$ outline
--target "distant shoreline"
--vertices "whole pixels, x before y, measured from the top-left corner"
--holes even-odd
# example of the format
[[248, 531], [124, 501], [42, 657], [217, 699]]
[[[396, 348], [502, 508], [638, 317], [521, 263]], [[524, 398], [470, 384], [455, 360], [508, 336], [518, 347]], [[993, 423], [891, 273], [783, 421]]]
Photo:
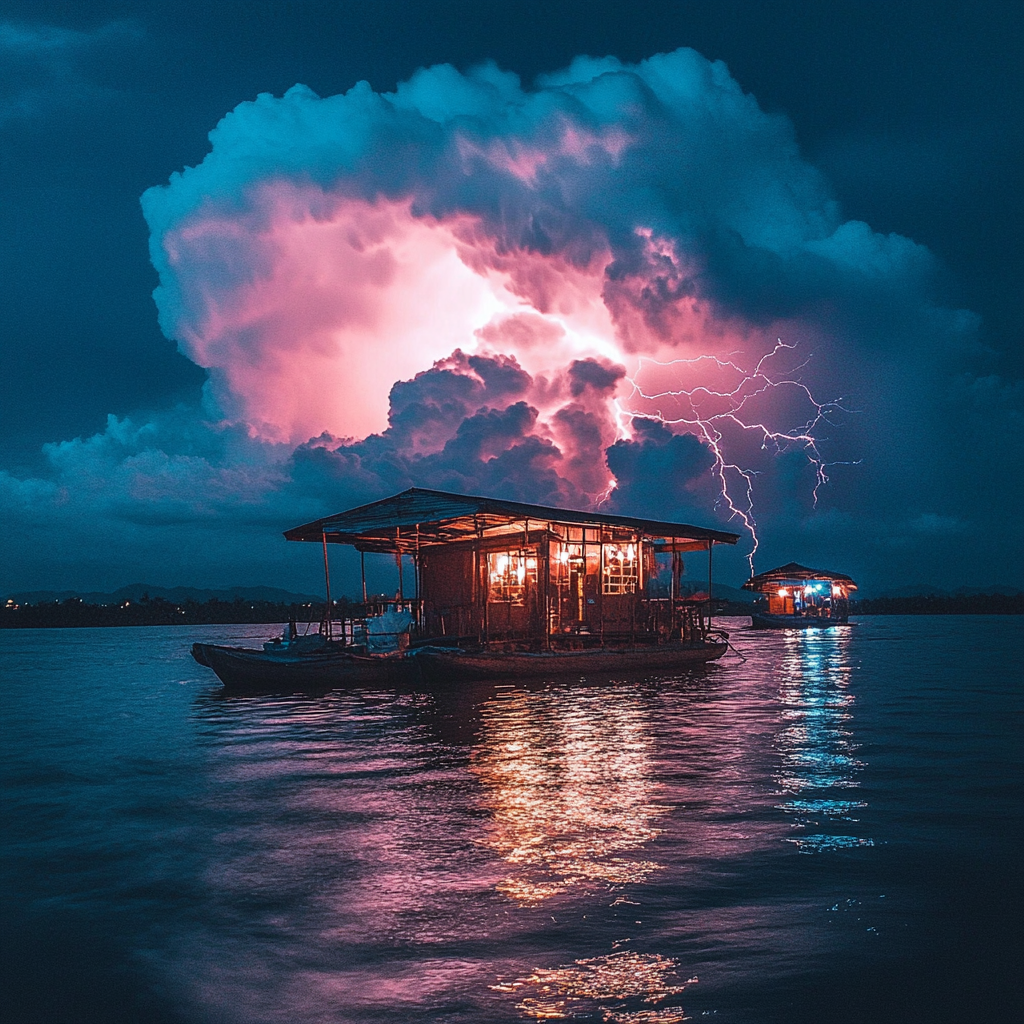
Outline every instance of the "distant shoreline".
[[[325, 603], [291, 603], [238, 599], [231, 601], [216, 599], [203, 602], [187, 601], [179, 604], [160, 598], [101, 605], [88, 603], [77, 598], [0, 608], [0, 628], [53, 628], [239, 624], [279, 624], [294, 620], [298, 623], [318, 623], [324, 615]], [[340, 617], [349, 616], [354, 605], [345, 598], [335, 602], [334, 615]]]
[[[287, 603], [246, 599], [173, 602], [161, 598], [100, 605], [88, 603], [76, 598], [0, 608], [0, 628], [52, 628], [240, 624], [279, 624], [294, 620], [298, 623], [316, 623], [322, 619], [324, 603]], [[851, 615], [1024, 615], [1024, 592], [1015, 595], [992, 594], [937, 596], [888, 597], [851, 602]], [[750, 616], [751, 604], [715, 601], [714, 614], [726, 616]], [[334, 616], [341, 618], [361, 613], [361, 606], [345, 598], [335, 602]]]

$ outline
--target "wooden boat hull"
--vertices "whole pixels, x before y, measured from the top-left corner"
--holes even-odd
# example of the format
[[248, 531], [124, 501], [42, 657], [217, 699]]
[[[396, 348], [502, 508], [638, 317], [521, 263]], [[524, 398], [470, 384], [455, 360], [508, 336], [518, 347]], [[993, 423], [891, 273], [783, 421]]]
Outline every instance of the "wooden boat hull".
[[752, 628], [763, 629], [791, 628], [804, 629], [813, 628], [818, 629], [847, 624], [848, 620], [846, 616], [829, 618], [823, 617], [805, 616], [773, 615], [765, 613], [751, 613]]
[[654, 672], [666, 672], [700, 665], [723, 656], [729, 646], [725, 643], [683, 643], [679, 642], [629, 648], [602, 648], [574, 651], [514, 652], [469, 651], [437, 648], [420, 650], [416, 658], [424, 678], [433, 682], [478, 681], [501, 679], [521, 679], [551, 677], [606, 677], [610, 675], [633, 675]]
[[339, 651], [303, 655], [271, 654], [252, 649], [194, 643], [192, 649], [193, 658], [200, 664], [212, 669], [228, 690], [240, 692], [295, 690], [327, 690], [376, 684], [399, 685], [416, 681], [419, 673], [412, 659], [399, 655], [373, 655], [361, 656]]
[[727, 652], [727, 643], [684, 643], [678, 642], [631, 648], [602, 648], [575, 651], [515, 652], [468, 651], [456, 648], [422, 648], [407, 654], [361, 656], [339, 651], [315, 654], [291, 655], [264, 652], [252, 649], [195, 643], [191, 651], [195, 660], [214, 671], [229, 692], [269, 692], [289, 690], [325, 690], [376, 685], [397, 686], [431, 683], [567, 677], [597, 678], [672, 671], [697, 666], [721, 657]]

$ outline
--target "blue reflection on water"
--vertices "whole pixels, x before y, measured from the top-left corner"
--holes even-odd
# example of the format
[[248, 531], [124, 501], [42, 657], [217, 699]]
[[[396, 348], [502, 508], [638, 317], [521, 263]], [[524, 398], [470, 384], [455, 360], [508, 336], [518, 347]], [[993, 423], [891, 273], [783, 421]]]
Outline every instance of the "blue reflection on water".
[[[778, 668], [780, 705], [784, 725], [776, 737], [782, 764], [775, 778], [783, 794], [792, 795], [776, 807], [792, 816], [795, 834], [788, 838], [803, 854], [874, 845], [873, 840], [837, 830], [840, 822], [856, 823], [853, 813], [868, 807], [865, 801], [852, 799], [849, 792], [859, 786], [858, 777], [866, 766], [857, 756], [858, 747], [853, 734], [855, 695], [851, 692], [853, 627], [847, 626], [823, 630], [787, 630], [782, 632], [784, 655]], [[826, 823], [830, 828], [830, 833], [811, 832]]]

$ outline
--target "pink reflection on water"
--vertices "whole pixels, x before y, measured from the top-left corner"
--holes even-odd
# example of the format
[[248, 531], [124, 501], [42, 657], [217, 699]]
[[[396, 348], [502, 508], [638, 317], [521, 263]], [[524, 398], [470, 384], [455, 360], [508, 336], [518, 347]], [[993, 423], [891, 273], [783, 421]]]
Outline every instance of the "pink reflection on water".
[[[733, 638], [749, 661], [689, 678], [599, 686], [509, 687], [445, 703], [439, 695], [335, 696], [318, 701], [237, 705], [221, 727], [211, 777], [232, 814], [213, 842], [205, 881], [220, 921], [179, 962], [199, 963], [187, 984], [203, 989], [196, 1002], [224, 1009], [224, 1020], [402, 1019], [450, 1005], [472, 1006], [479, 1019], [563, 1019], [584, 1014], [597, 1021], [681, 1021], [680, 994], [689, 974], [699, 973], [707, 990], [728, 961], [752, 976], [801, 969], [823, 941], [813, 911], [794, 899], [737, 898], [732, 887], [758, 863], [865, 843], [846, 824], [865, 803], [854, 798], [860, 767], [852, 734], [853, 672], [848, 634], [757, 636], [733, 629]], [[438, 725], [443, 716], [460, 721], [458, 743]]]
[[484, 802], [493, 817], [481, 841], [507, 861], [510, 871], [498, 884], [498, 889], [521, 906], [535, 905], [576, 888], [642, 882], [660, 866], [638, 852], [661, 832], [656, 823], [671, 807], [659, 801], [660, 788], [654, 777], [653, 742], [646, 717], [637, 703], [619, 699], [610, 702], [601, 691], [530, 693], [512, 690], [484, 708], [482, 741], [472, 760], [472, 770], [485, 788]]

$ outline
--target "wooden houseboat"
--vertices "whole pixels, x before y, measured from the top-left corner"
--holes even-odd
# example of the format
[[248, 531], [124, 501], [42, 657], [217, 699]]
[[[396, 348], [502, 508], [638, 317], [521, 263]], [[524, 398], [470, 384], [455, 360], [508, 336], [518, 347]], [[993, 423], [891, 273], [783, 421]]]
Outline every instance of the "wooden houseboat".
[[847, 623], [849, 615], [849, 594], [857, 589], [855, 582], [847, 575], [809, 568], [796, 563], [789, 563], [753, 577], [743, 584], [743, 588], [761, 594], [751, 615], [754, 628], [822, 628]]
[[[388, 609], [376, 608], [394, 623], [394, 650], [372, 649], [371, 636], [381, 636], [381, 614], [337, 622], [326, 616], [318, 638], [282, 638], [260, 652], [196, 644], [193, 653], [232, 689], [279, 680], [328, 685], [363, 685], [378, 668], [381, 681], [478, 679], [666, 671], [719, 658], [727, 649], [725, 637], [711, 629], [712, 552], [716, 544], [736, 544], [739, 535], [687, 525], [412, 488], [394, 496], [286, 531], [287, 540], [318, 543], [323, 546], [328, 602], [330, 608], [329, 545], [353, 545], [361, 554], [363, 598], [366, 602], [365, 553], [385, 554], [397, 559], [400, 593]], [[707, 559], [707, 595], [700, 600], [682, 595], [683, 555]]]

